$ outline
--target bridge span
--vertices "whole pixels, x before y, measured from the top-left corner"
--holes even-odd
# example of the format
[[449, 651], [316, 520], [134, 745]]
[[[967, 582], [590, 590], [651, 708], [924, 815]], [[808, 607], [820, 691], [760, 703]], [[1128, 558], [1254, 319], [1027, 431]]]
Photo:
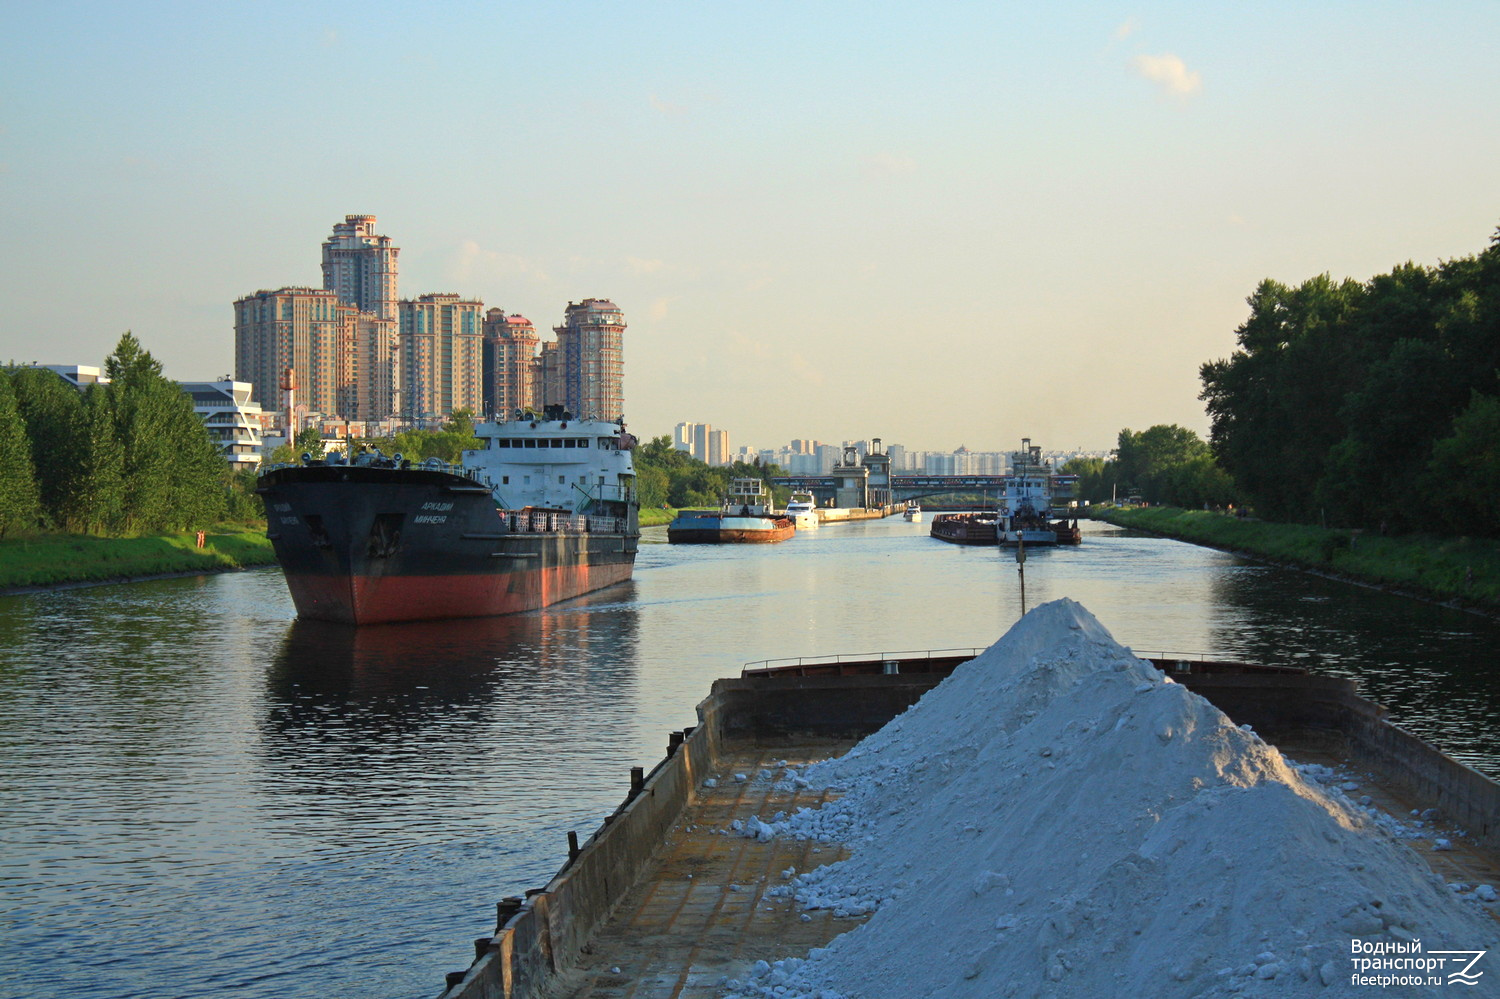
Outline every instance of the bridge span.
[[[950, 476], [910, 473], [889, 475], [889, 500], [903, 504], [908, 500], [937, 495], [972, 493], [999, 495], [1011, 477], [1007, 475], [956, 475]], [[838, 474], [818, 475], [777, 476], [772, 478], [774, 485], [811, 493], [821, 506], [833, 501], [842, 482]], [[1078, 475], [1053, 475], [1054, 500], [1064, 505], [1073, 500], [1076, 495]]]

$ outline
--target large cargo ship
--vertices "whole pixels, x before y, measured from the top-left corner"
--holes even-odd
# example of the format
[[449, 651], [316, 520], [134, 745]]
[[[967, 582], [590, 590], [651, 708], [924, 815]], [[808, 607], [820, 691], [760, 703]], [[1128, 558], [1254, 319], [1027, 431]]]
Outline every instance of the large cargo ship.
[[373, 451], [272, 467], [261, 475], [257, 491], [265, 503], [269, 535], [300, 618], [362, 624], [500, 615], [536, 609], [630, 579], [640, 534], [631, 450], [635, 442], [621, 421], [577, 420], [550, 408], [545, 418], [487, 422], [474, 428], [482, 447], [465, 451], [459, 466], [432, 459], [421, 462]]

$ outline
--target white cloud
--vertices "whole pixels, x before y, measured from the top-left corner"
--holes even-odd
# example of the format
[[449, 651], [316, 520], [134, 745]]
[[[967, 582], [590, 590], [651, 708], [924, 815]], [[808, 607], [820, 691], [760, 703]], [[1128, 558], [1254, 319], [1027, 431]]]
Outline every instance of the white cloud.
[[1139, 30], [1139, 22], [1134, 18], [1130, 18], [1118, 26], [1113, 33], [1113, 39], [1116, 41], [1122, 41], [1129, 37]]
[[1132, 61], [1136, 71], [1144, 78], [1159, 84], [1169, 93], [1175, 96], [1187, 97], [1200, 90], [1202, 83], [1201, 74], [1196, 71], [1190, 71], [1179, 57], [1171, 54], [1166, 54], [1158, 56], [1139, 55]]
[[669, 312], [673, 303], [677, 301], [679, 296], [658, 297], [649, 304], [648, 315], [651, 320], [664, 320]]
[[472, 240], [464, 240], [451, 256], [447, 270], [448, 279], [463, 285], [499, 283], [521, 279], [534, 284], [543, 284], [551, 279], [538, 261], [519, 255], [486, 250]]
[[916, 172], [918, 163], [912, 158], [891, 153], [882, 152], [866, 158], [864, 162], [864, 173], [868, 178], [875, 179], [910, 175]]
[[663, 100], [653, 94], [649, 96], [650, 106], [656, 111], [662, 114], [674, 117], [684, 115], [687, 111], [687, 107], [680, 105], [671, 103]]
[[632, 256], [628, 256], [625, 260], [627, 268], [631, 274], [638, 275], [653, 274], [661, 272], [666, 266], [663, 260], [657, 259], [645, 259]]

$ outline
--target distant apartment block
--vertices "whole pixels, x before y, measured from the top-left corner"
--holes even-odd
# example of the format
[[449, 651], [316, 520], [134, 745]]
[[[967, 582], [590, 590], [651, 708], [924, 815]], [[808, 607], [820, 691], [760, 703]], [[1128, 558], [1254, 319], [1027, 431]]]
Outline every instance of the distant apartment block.
[[463, 409], [481, 417], [558, 405], [577, 415], [613, 419], [623, 415], [623, 314], [611, 300], [594, 298], [568, 305], [555, 343], [541, 343], [532, 322], [455, 294], [425, 294], [413, 299], [398, 298], [398, 249], [389, 237], [377, 233], [374, 215], [348, 215], [322, 244], [323, 289], [295, 286], [257, 292], [235, 301], [235, 379], [249, 383], [261, 404], [280, 414], [278, 424], [299, 429], [321, 419], [383, 425], [393, 418], [428, 427]]
[[563, 368], [563, 358], [556, 341], [540, 342], [535, 371], [535, 381], [538, 391], [538, 405], [562, 405], [561, 401], [564, 397]]
[[491, 309], [486, 312], [483, 327], [483, 379], [484, 413], [509, 417], [530, 410], [539, 410], [538, 362], [539, 336], [532, 322], [522, 315], [506, 315], [502, 309]]
[[335, 224], [332, 235], [322, 245], [323, 287], [336, 293], [340, 300], [387, 320], [396, 321], [398, 311], [398, 249], [389, 238], [375, 233], [376, 216], [370, 215], [347, 215], [343, 223]]
[[397, 413], [400, 407], [401, 363], [399, 325], [396, 320], [382, 318], [375, 314], [349, 307], [341, 329], [342, 349], [337, 416], [345, 419], [370, 422], [388, 419]]
[[728, 432], [723, 430], [709, 430], [706, 435], [705, 460], [708, 464], [716, 466], [724, 465], [730, 463], [730, 445]]
[[398, 305], [401, 352], [401, 410], [408, 418], [423, 424], [439, 423], [454, 411], [463, 410], [477, 416], [483, 412], [483, 329], [484, 307], [482, 302], [463, 299], [455, 294], [426, 294], [414, 300], [401, 300]]
[[275, 290], [262, 290], [235, 302], [235, 378], [252, 384], [254, 396], [278, 410], [286, 407], [282, 387], [285, 373], [291, 370], [296, 387], [293, 404], [303, 416], [338, 413], [340, 377], [345, 368], [342, 356], [346, 338], [342, 335], [352, 310], [331, 291], [302, 287], [286, 287]]
[[729, 434], [723, 430], [716, 430], [709, 424], [683, 422], [676, 425], [673, 435], [673, 446], [678, 450], [685, 451], [698, 460], [711, 465], [726, 465], [734, 460], [731, 450]]
[[580, 418], [618, 419], [623, 413], [623, 333], [626, 326], [620, 309], [610, 300], [589, 298], [579, 303], [568, 303], [563, 325], [555, 328], [561, 363], [562, 399], [548, 402], [561, 401], [565, 408]]

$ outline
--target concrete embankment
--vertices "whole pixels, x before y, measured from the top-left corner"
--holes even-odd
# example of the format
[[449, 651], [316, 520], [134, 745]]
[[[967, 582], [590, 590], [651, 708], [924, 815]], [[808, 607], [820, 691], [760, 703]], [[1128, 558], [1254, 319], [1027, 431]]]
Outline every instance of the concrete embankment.
[[818, 508], [817, 512], [821, 523], [837, 523], [841, 522], [884, 518], [905, 509], [904, 505], [884, 505], [886, 506], [863, 508], [840, 508], [834, 507]]

